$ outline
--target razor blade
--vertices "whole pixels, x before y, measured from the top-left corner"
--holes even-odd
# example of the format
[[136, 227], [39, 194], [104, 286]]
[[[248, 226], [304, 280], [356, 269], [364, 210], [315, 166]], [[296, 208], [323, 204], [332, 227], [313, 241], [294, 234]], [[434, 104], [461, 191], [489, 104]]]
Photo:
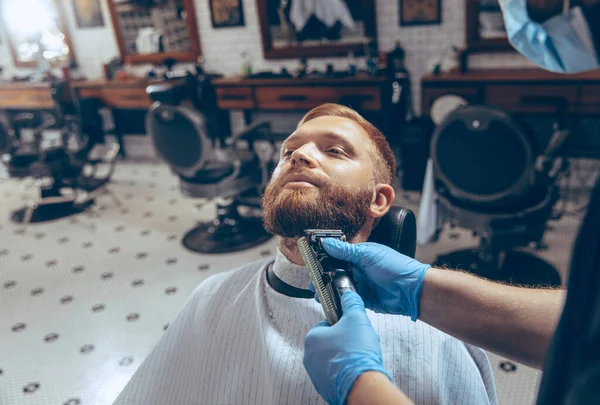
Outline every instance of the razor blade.
[[327, 321], [331, 325], [335, 324], [341, 317], [343, 313], [341, 303], [341, 298], [345, 291], [356, 291], [353, 278], [348, 268], [348, 263], [332, 257], [326, 252], [322, 244], [323, 238], [335, 238], [344, 241], [346, 240], [345, 236], [341, 230], [308, 229], [304, 231], [306, 236], [299, 238], [298, 243], [299, 249], [309, 273], [309, 276], [315, 288], [316, 293], [325, 313]]

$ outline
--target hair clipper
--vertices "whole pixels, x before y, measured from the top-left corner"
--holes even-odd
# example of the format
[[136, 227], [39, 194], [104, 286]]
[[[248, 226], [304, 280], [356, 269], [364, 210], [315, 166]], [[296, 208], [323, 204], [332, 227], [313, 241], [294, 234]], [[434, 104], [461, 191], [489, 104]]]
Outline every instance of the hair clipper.
[[322, 306], [329, 324], [333, 325], [341, 318], [342, 314], [341, 297], [348, 290], [356, 292], [354, 281], [351, 273], [348, 268], [348, 263], [334, 258], [327, 254], [322, 244], [322, 239], [327, 238], [335, 238], [345, 241], [345, 236], [341, 230], [308, 229], [304, 231], [307, 236], [299, 238], [298, 245], [301, 254], [309, 273], [310, 278], [315, 288], [319, 300]]

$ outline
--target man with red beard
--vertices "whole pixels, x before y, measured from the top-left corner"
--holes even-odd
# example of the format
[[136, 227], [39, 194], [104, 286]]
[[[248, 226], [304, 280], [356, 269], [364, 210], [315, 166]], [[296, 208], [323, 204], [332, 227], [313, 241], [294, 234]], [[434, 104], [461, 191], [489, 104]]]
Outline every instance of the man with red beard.
[[[252, 404], [269, 405], [292, 404], [324, 404], [303, 367], [304, 336], [315, 324], [324, 319], [323, 311], [308, 288], [309, 277], [297, 247], [297, 240], [307, 228], [342, 229], [351, 243], [365, 242], [376, 223], [389, 209], [395, 198], [393, 183], [395, 171], [394, 157], [383, 135], [371, 124], [350, 108], [326, 103], [308, 112], [282, 146], [280, 161], [265, 192], [263, 206], [265, 229], [280, 236], [276, 257], [254, 262], [234, 270], [213, 276], [201, 283], [178, 316], [117, 399], [116, 404]], [[381, 340], [382, 360], [392, 381], [419, 404], [457, 403], [466, 404], [497, 404], [491, 367], [485, 353], [421, 322], [404, 317], [368, 312], [369, 318]]]

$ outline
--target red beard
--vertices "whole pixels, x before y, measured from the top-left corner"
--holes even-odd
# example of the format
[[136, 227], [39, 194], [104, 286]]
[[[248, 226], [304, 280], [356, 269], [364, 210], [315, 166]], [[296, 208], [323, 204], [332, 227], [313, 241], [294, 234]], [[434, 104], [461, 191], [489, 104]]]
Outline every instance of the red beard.
[[329, 183], [318, 188], [284, 189], [281, 180], [286, 176], [281, 176], [274, 182], [270, 181], [266, 188], [262, 201], [263, 221], [266, 230], [270, 233], [284, 237], [299, 237], [304, 236], [304, 229], [341, 229], [349, 240], [356, 236], [365, 222], [372, 198], [372, 189], [367, 187], [359, 188]]

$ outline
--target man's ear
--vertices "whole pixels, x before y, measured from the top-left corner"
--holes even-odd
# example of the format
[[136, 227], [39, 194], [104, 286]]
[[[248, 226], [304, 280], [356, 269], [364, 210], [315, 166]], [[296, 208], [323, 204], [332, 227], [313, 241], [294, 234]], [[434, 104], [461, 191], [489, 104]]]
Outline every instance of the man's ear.
[[371, 203], [370, 210], [370, 215], [375, 218], [379, 218], [384, 216], [389, 210], [389, 209], [395, 200], [395, 192], [392, 186], [384, 183], [380, 183], [375, 185], [373, 198]]

